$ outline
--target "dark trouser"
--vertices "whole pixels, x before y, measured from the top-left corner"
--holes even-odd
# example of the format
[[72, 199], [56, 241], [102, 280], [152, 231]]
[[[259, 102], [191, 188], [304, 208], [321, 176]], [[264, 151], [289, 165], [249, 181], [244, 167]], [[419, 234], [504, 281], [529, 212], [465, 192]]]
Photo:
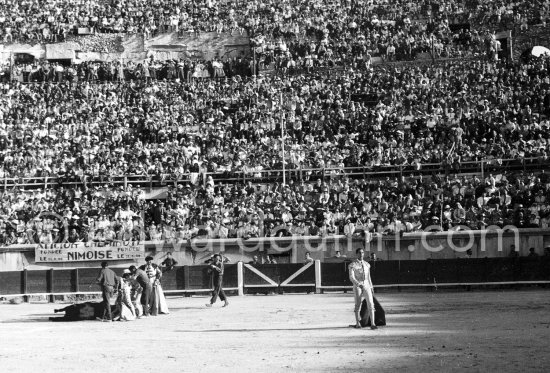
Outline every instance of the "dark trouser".
[[150, 282], [149, 282], [145, 284], [139, 284], [142, 286], [143, 290], [141, 297], [141, 303], [143, 306], [143, 314], [148, 317], [150, 310], [149, 312], [151, 294], [152, 292], [152, 286]]
[[218, 295], [221, 301], [226, 301], [226, 297], [224, 291], [222, 287], [223, 276], [218, 276], [216, 279], [216, 276], [213, 280], [214, 289], [212, 293], [212, 297], [210, 303], [213, 304], [217, 301]]
[[103, 314], [103, 318], [105, 318], [105, 314], [107, 314], [107, 319], [112, 321], [112, 317], [110, 301], [114, 293], [114, 287], [109, 285], [103, 285], [102, 288], [102, 295], [104, 310]]

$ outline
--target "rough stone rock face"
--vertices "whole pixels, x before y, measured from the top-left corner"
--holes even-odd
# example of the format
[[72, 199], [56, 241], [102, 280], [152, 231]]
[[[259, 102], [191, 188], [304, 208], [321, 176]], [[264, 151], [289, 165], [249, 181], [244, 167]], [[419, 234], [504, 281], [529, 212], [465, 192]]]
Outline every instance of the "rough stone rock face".
[[82, 51], [91, 52], [114, 53], [120, 53], [124, 52], [123, 41], [125, 36], [121, 34], [95, 34], [97, 35], [73, 36], [69, 37], [67, 41], [69, 41], [77, 43]]
[[249, 39], [247, 35], [241, 35], [237, 33], [230, 34], [226, 33], [218, 34], [215, 32], [205, 32], [198, 35], [187, 33], [183, 35], [177, 35], [176, 33], [166, 34], [162, 34], [144, 41], [143, 45], [143, 49], [149, 53], [154, 55], [159, 59], [167, 59], [183, 57], [186, 58], [197, 58], [210, 60], [217, 57], [221, 57], [226, 55], [233, 56], [243, 53], [248, 55], [250, 52], [249, 43]]
[[144, 41], [143, 35], [109, 34], [71, 36], [67, 41], [75, 46], [70, 47], [88, 56], [98, 54], [103, 58], [108, 60], [121, 58], [130, 59], [143, 59], [147, 55], [155, 55], [159, 60], [177, 58], [193, 58], [210, 59], [225, 56], [248, 55], [250, 52], [248, 35], [235, 34], [218, 34], [214, 32], [206, 32], [198, 35], [192, 34], [179, 35], [175, 33], [162, 34]]

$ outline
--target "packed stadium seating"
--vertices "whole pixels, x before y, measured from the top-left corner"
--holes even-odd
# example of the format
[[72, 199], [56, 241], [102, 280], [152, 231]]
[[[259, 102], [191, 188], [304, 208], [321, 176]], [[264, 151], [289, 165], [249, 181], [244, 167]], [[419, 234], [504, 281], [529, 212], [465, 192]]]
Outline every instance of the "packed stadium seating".
[[[462, 61], [436, 65], [404, 67], [386, 67], [357, 71], [344, 71], [337, 75], [305, 74], [294, 76], [252, 77], [243, 79], [227, 70], [221, 79], [190, 78], [190, 83], [182, 82], [173, 74], [170, 79], [156, 80], [142, 75], [138, 78], [126, 68], [122, 74], [129, 80], [95, 82], [98, 73], [87, 70], [90, 65], [67, 69], [55, 75], [47, 73], [54, 81], [30, 83], [14, 82], [2, 84], [0, 116], [0, 147], [4, 166], [1, 177], [64, 176], [75, 177], [134, 174], [141, 175], [181, 175], [205, 169], [210, 172], [275, 169], [281, 165], [281, 120], [284, 115], [288, 164], [290, 168], [317, 168], [394, 165], [409, 166], [419, 169], [425, 163], [446, 162], [458, 169], [461, 162], [477, 160], [538, 157], [546, 161], [550, 135], [548, 118], [550, 101], [548, 59], [538, 59], [534, 63], [508, 65], [504, 62]], [[375, 102], [362, 99], [365, 94], [375, 97]]]
[[[82, 33], [141, 33], [147, 38], [163, 32], [236, 32], [249, 34], [255, 59], [240, 58], [205, 61], [190, 61], [86, 62], [68, 67], [52, 61], [0, 66], [0, 178], [6, 182], [2, 196], [2, 244], [72, 240], [152, 239], [184, 239], [197, 236], [228, 237], [384, 233], [453, 228], [459, 225], [476, 229], [489, 225], [548, 228], [550, 186], [545, 170], [550, 149], [550, 58], [534, 58], [527, 62], [497, 59], [498, 44], [493, 31], [544, 23], [548, 15], [547, 1], [419, 1], [201, 1], [58, 1], [43, 3], [35, 1], [0, 1], [0, 39], [5, 42], [54, 43]], [[146, 200], [142, 188], [113, 183], [113, 178], [129, 176], [173, 185], [165, 201]], [[434, 58], [469, 57], [432, 64], [373, 64], [371, 58], [379, 56], [388, 61], [411, 60], [424, 51]], [[492, 166], [479, 178], [470, 174], [456, 176], [469, 164]], [[287, 186], [280, 183], [282, 133], [286, 149], [284, 166], [289, 170]], [[385, 167], [393, 170], [391, 178], [365, 176]], [[277, 74], [257, 76], [254, 61], [260, 70], [274, 65]], [[427, 177], [422, 171], [430, 164], [442, 165]], [[235, 180], [237, 174], [251, 181], [245, 185]], [[36, 177], [36, 188], [21, 180]], [[522, 165], [510, 170], [507, 160]], [[461, 27], [467, 22], [477, 27]]]
[[273, 61], [285, 68], [300, 63], [314, 66], [326, 64], [346, 65], [368, 63], [371, 57], [380, 56], [390, 59], [412, 59], [419, 53], [430, 52], [447, 57], [483, 53], [486, 48], [487, 36], [450, 26], [460, 25], [472, 17], [484, 24], [493, 21], [496, 13], [502, 14], [505, 22], [511, 16], [514, 22], [522, 24], [533, 18], [542, 19], [538, 8], [527, 4], [540, 2], [523, 2], [519, 7], [508, 1], [499, 8], [491, 2], [458, 1], [432, 2], [343, 0], [339, 1], [234, 1], [202, 0], [189, 2], [160, 0], [152, 1], [76, 1], [58, 0], [45, 3], [34, 1], [3, 1], [0, 5], [0, 39], [5, 42], [42, 43], [60, 42], [83, 33], [112, 33], [139, 34], [149, 38], [163, 32], [198, 33], [206, 31], [246, 33], [254, 38], [261, 62], [268, 65]]
[[166, 200], [145, 200], [143, 190], [131, 187], [95, 186], [91, 188], [65, 188], [61, 186], [29, 192], [18, 189], [2, 193], [2, 234], [0, 241], [3, 245], [34, 242], [51, 243], [65, 238], [71, 242], [82, 241], [107, 241], [117, 239], [184, 240], [196, 237], [221, 238], [240, 237], [244, 238], [298, 235], [329, 235], [333, 234], [362, 235], [374, 233], [389, 234], [427, 230], [469, 229], [482, 229], [491, 226], [541, 227], [548, 228], [550, 217], [550, 182], [546, 173], [540, 175], [528, 174], [490, 175], [484, 179], [476, 177], [406, 178], [372, 181], [335, 177], [326, 181], [278, 183], [264, 185], [252, 184], [215, 184], [210, 178], [203, 187], [182, 183], [169, 188]]

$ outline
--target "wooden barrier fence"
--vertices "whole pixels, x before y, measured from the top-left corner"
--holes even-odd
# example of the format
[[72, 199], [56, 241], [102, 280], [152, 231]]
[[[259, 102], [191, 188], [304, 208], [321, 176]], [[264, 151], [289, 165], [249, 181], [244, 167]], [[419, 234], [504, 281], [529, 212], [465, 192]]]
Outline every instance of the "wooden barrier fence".
[[[371, 262], [371, 275], [375, 288], [428, 287], [433, 288], [449, 286], [550, 284], [550, 257], [537, 257], [461, 259], [382, 261]], [[324, 263], [317, 261], [306, 264], [276, 264], [256, 265], [240, 263], [225, 265], [224, 290], [236, 291], [239, 296], [249, 292], [267, 291], [288, 292], [303, 291], [320, 293], [326, 290], [345, 290], [353, 288], [348, 276], [348, 260], [337, 263]], [[95, 281], [100, 268], [77, 268], [75, 269], [55, 269], [31, 271], [20, 271], [0, 272], [0, 297], [31, 296], [48, 296], [52, 302], [55, 295], [80, 294], [99, 294]], [[202, 293], [211, 291], [210, 274], [206, 265], [176, 267], [162, 275], [162, 283], [165, 292], [183, 294]], [[112, 268], [120, 276], [123, 268]]]

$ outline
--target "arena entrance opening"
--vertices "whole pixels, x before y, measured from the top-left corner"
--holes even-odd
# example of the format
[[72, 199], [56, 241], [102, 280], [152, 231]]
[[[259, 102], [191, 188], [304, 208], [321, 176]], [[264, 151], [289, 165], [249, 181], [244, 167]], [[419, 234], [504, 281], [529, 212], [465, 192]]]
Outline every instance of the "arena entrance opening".
[[70, 59], [48, 59], [48, 62], [53, 64], [54, 63], [60, 64], [64, 66], [68, 66], [72, 65], [72, 60]]
[[13, 58], [15, 64], [30, 64], [34, 63], [36, 59], [32, 54], [26, 53], [14, 53]]

